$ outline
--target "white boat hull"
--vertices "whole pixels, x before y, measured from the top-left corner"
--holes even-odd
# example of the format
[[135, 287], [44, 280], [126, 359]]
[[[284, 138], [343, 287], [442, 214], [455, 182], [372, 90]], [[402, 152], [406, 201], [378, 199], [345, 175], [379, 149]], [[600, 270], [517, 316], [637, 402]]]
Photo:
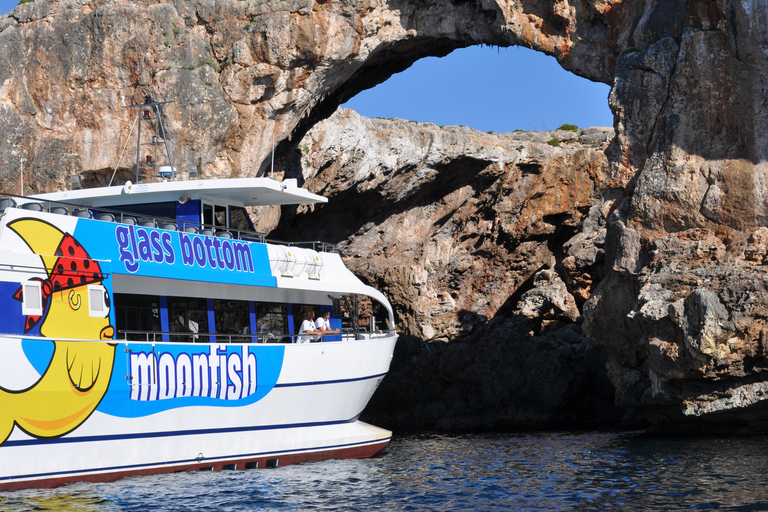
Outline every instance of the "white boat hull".
[[[123, 390], [110, 388], [100, 406], [75, 430], [60, 437], [43, 439], [29, 435], [17, 426], [0, 448], [0, 490], [60, 485], [72, 481], [107, 481], [130, 475], [204, 469], [241, 469], [282, 465], [304, 461], [371, 456], [383, 448], [391, 438], [391, 432], [357, 421], [358, 417], [388, 369], [395, 337], [363, 341], [281, 345], [259, 344], [227, 345], [234, 354], [244, 347], [258, 359], [262, 350], [284, 351], [278, 378], [271, 389], [254, 403], [243, 405], [204, 405], [164, 407], [164, 402], [181, 401], [189, 397], [133, 401], [138, 404], [165, 409], [151, 414], [132, 417], [137, 411], [124, 415], [114, 414], [114, 408], [131, 400], [133, 384], [125, 384]], [[118, 363], [126, 348], [144, 347], [161, 355], [166, 348], [196, 350], [227, 347], [223, 344], [199, 345], [121, 343], [117, 345], [112, 383], [126, 382], [125, 376], [114, 373], [129, 367]], [[153, 388], [161, 395], [165, 383], [158, 377], [143, 398], [151, 398]], [[0, 353], [18, 340], [0, 337]], [[218, 389], [207, 393], [221, 396]]]
[[[336, 307], [338, 327], [342, 327], [340, 297], [369, 297], [384, 306], [391, 327], [395, 320], [387, 298], [352, 275], [337, 253], [275, 246], [253, 238], [185, 229], [206, 213], [201, 199], [176, 203], [181, 184], [155, 184], [124, 194], [104, 195], [101, 200], [153, 203], [154, 192], [168, 194], [179, 221], [138, 221], [119, 212], [94, 212], [32, 201], [32, 208], [7, 208], [0, 220], [0, 490], [58, 485], [79, 480], [111, 480], [127, 475], [201, 469], [247, 468], [337, 457], [368, 457], [387, 445], [391, 433], [356, 420], [388, 370], [396, 338], [393, 328], [379, 333], [373, 317], [366, 333], [358, 328], [356, 306], [346, 311], [350, 323], [344, 332], [324, 337], [323, 343], [300, 343], [301, 312]], [[254, 191], [219, 183], [207, 192], [226, 186], [229, 194], [251, 196]], [[280, 194], [284, 186], [260, 184], [259, 193]], [[289, 196], [305, 196], [296, 189]]]

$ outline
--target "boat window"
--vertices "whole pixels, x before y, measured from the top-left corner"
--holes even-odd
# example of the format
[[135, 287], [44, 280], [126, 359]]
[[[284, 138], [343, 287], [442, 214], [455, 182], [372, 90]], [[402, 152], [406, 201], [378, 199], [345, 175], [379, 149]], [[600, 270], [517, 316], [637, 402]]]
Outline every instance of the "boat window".
[[248, 213], [244, 207], [230, 206], [230, 227], [235, 230], [242, 231], [255, 231]]
[[209, 334], [207, 303], [206, 299], [178, 297], [168, 297], [167, 299], [169, 329], [170, 333], [180, 333], [178, 334], [171, 334], [170, 341], [197, 341], [208, 342], [208, 336], [193, 336], [196, 334]]
[[205, 203], [203, 203], [203, 224], [207, 226], [213, 226], [213, 205]]
[[28, 281], [23, 284], [22, 299], [22, 314], [27, 315], [42, 315], [42, 296], [41, 298], [42, 281], [33, 280], [35, 281]]
[[[214, 299], [213, 303], [216, 334], [228, 335], [237, 334], [250, 334], [250, 319], [248, 301]], [[229, 340], [228, 336], [217, 337], [217, 342], [225, 342]], [[232, 341], [246, 341], [245, 337], [231, 337]]]
[[204, 202], [203, 205], [203, 224], [209, 226], [213, 225], [214, 227], [225, 228], [227, 227], [227, 206], [215, 205]]
[[350, 331], [358, 332], [387, 330], [390, 328], [389, 323], [389, 314], [387, 308], [382, 304], [365, 295], [351, 294], [342, 296], [338, 301], [334, 301], [334, 310], [339, 312], [339, 315], [342, 319], [342, 327], [345, 332]]
[[[118, 332], [130, 331], [153, 332], [159, 332], [161, 326], [159, 302], [158, 296], [149, 295], [115, 294], [114, 296], [116, 325]], [[128, 333], [125, 339], [132, 340], [147, 340], [146, 334]]]
[[372, 312], [373, 314], [369, 322], [369, 325], [372, 331], [386, 331], [390, 329], [389, 318], [389, 313], [386, 307], [381, 303], [376, 300], [372, 300]]
[[288, 334], [287, 321], [287, 305], [278, 303], [255, 303], [255, 308], [257, 327], [257, 332], [260, 337], [271, 335], [274, 337]]
[[94, 317], [99, 317], [104, 318], [108, 316], [110, 311], [109, 309], [110, 303], [108, 294], [103, 285], [88, 285], [89, 316]]
[[227, 227], [227, 210], [226, 206], [214, 205], [215, 221], [215, 227]]
[[307, 309], [312, 309], [314, 312], [314, 320], [316, 320], [319, 313], [319, 307], [307, 304], [297, 304], [292, 304], [294, 333], [299, 333], [303, 322], [305, 313], [306, 313]]

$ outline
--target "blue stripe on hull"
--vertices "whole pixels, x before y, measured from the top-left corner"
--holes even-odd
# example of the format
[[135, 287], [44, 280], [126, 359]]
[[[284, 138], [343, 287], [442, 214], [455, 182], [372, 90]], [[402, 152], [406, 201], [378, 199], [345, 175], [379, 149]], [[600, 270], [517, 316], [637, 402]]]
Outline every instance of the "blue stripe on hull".
[[166, 466], [180, 466], [192, 464], [211, 464], [234, 460], [240, 460], [267, 456], [274, 457], [296, 453], [346, 449], [375, 444], [388, 443], [391, 437], [362, 442], [320, 446], [296, 449], [248, 453], [223, 457], [207, 458], [200, 460], [196, 459], [182, 459], [157, 463], [127, 465], [123, 466], [115, 466], [95, 469], [77, 470], [21, 475], [2, 479], [3, 482], [18, 480], [49, 478], [57, 478], [69, 476], [106, 473], [156, 468]]
[[[7, 447], [13, 447], [91, 442], [172, 437], [192, 435], [203, 435], [272, 430], [324, 426], [349, 423], [356, 421], [357, 417], [349, 419], [325, 422], [315, 422], [291, 424], [265, 425], [189, 430], [166, 432], [146, 432], [127, 434], [78, 437], [65, 437], [49, 439], [7, 440], [0, 449]], [[311, 382], [277, 384], [276, 388], [302, 387], [344, 383], [364, 381], [383, 377], [385, 373], [356, 378]]]
[[381, 373], [374, 375], [354, 378], [333, 380], [329, 380], [313, 382], [287, 383], [277, 384], [273, 387], [277, 388], [281, 388], [296, 387], [308, 386], [343, 383], [363, 381], [382, 377], [386, 375], [386, 373]]
[[75, 437], [66, 437], [51, 439], [36, 439], [8, 441], [2, 447], [11, 447], [32, 446], [97, 442], [176, 437], [196, 435], [226, 434], [242, 432], [249, 432], [327, 426], [350, 423], [356, 421], [357, 417], [349, 419], [324, 422], [314, 422], [290, 424], [252, 426], [170, 431], [171, 432], [146, 432], [122, 434]]

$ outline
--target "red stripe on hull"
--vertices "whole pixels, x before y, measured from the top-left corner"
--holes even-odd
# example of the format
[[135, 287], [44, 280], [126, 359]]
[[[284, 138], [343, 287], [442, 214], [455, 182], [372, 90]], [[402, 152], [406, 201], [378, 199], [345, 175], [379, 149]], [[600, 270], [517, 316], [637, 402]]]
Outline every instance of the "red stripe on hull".
[[388, 444], [389, 439], [371, 444], [347, 448], [325, 450], [301, 453], [278, 454], [254, 458], [237, 458], [192, 464], [176, 465], [168, 465], [150, 468], [62, 477], [20, 481], [8, 480], [0, 481], [0, 491], [11, 491], [32, 488], [49, 488], [61, 486], [77, 482], [111, 482], [127, 477], [159, 474], [186, 471], [207, 470], [220, 471], [225, 469], [235, 469], [239, 470], [280, 466], [333, 459], [369, 458], [382, 450]]

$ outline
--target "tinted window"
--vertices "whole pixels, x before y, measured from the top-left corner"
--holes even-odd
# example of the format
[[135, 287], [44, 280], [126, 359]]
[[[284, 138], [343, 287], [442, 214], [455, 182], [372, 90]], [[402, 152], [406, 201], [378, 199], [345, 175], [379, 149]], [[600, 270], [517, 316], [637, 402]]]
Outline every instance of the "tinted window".
[[231, 228], [240, 231], [254, 231], [254, 229], [247, 211], [244, 207], [240, 207], [230, 206], [230, 224]]
[[[161, 332], [161, 327], [159, 301], [158, 296], [148, 295], [120, 294], [114, 294], [114, 300], [116, 321], [116, 325], [118, 332], [118, 338], [124, 338], [120, 333], [122, 331]], [[137, 334], [127, 334], [127, 340], [147, 340], [147, 335]], [[152, 340], [151, 336], [148, 340]]]
[[[167, 299], [168, 308], [169, 328], [170, 333], [179, 333], [198, 334], [209, 333], [207, 303], [206, 299], [197, 298], [169, 297]], [[197, 341], [208, 342], [208, 336], [171, 335], [170, 341]]]
[[268, 334], [281, 335], [288, 333], [287, 322], [287, 308], [285, 304], [271, 303], [255, 303], [257, 330], [259, 336]]
[[[249, 313], [248, 302], [244, 301], [216, 299], [213, 301], [214, 305], [215, 329], [217, 334], [250, 334], [250, 317]], [[225, 342], [229, 338], [221, 337], [216, 339], [219, 342]], [[240, 338], [233, 338], [232, 341], [240, 341]]]

